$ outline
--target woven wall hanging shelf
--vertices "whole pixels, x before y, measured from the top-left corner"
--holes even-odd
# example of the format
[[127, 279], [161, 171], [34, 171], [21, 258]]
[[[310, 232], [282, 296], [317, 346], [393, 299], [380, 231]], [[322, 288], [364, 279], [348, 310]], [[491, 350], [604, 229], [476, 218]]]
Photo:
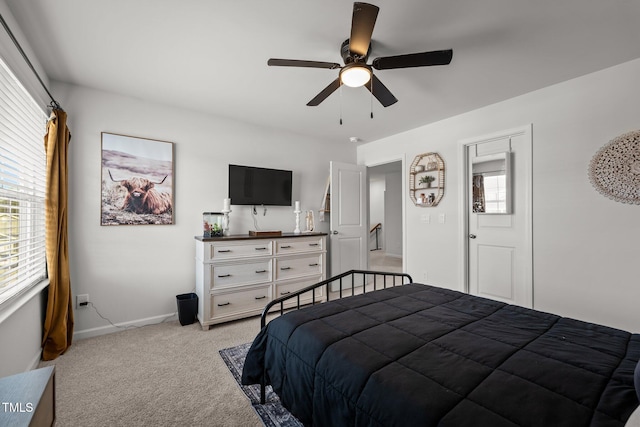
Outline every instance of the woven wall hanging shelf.
[[590, 180], [595, 189], [603, 195], [617, 202], [633, 204], [640, 204], [640, 131], [634, 131], [618, 136], [605, 145], [595, 154], [590, 163], [588, 172]]

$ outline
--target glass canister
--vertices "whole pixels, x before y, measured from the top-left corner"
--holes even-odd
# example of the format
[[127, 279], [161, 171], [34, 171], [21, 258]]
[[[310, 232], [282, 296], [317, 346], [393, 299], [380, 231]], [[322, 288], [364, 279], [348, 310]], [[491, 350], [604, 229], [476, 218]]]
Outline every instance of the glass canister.
[[224, 214], [220, 212], [203, 212], [203, 237], [219, 237], [223, 235], [223, 222]]

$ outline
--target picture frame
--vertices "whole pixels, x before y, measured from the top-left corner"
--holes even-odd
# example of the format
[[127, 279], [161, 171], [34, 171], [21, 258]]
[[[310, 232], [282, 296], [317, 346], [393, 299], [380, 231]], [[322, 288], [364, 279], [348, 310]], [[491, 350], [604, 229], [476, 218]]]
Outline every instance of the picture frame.
[[128, 225], [170, 225], [175, 223], [174, 212], [174, 144], [171, 142], [112, 133], [101, 132], [101, 226]]

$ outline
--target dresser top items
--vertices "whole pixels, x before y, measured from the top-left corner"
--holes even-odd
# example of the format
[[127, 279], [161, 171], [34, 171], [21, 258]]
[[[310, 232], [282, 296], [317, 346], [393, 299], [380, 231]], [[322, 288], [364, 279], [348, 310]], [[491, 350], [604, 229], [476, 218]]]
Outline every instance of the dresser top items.
[[237, 240], [245, 240], [268, 239], [273, 239], [274, 237], [281, 238], [297, 238], [317, 236], [326, 236], [328, 233], [316, 232], [310, 233], [283, 233], [277, 236], [271, 236], [267, 235], [263, 236], [241, 235], [235, 235], [223, 236], [211, 237], [195, 236], [195, 239], [199, 241], [206, 242], [230, 241]]

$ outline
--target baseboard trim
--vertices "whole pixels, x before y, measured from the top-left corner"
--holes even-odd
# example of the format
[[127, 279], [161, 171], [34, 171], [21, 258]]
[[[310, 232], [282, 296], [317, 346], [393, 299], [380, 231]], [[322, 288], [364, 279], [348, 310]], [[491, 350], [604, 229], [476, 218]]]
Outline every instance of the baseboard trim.
[[169, 313], [162, 315], [156, 316], [125, 322], [93, 328], [75, 331], [73, 335], [74, 340], [79, 340], [102, 335], [118, 332], [131, 328], [140, 327], [163, 322], [173, 317], [177, 316], [177, 312]]
[[42, 358], [42, 350], [38, 351], [32, 360], [30, 364], [27, 369], [27, 371], [33, 370], [37, 368], [38, 368], [40, 362]]

